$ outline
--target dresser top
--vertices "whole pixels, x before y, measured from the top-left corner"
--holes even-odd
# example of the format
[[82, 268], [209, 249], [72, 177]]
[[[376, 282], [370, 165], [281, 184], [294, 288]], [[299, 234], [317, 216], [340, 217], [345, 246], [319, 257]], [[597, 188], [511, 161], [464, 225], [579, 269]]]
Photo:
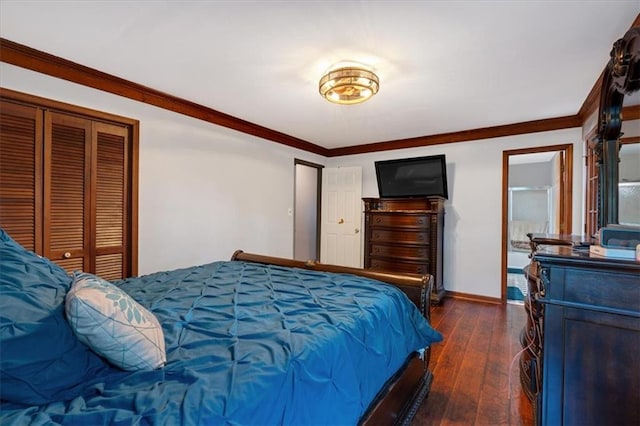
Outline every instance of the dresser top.
[[614, 269], [640, 273], [640, 262], [628, 259], [621, 259], [609, 257], [603, 257], [590, 254], [589, 249], [589, 244], [584, 244], [569, 246], [540, 246], [534, 255], [534, 259], [543, 263], [556, 264], [566, 266], [575, 266], [588, 267], [602, 269]]
[[590, 253], [590, 245], [594, 243], [593, 239], [585, 235], [551, 234], [529, 234], [530, 240], [536, 248], [534, 255], [534, 259], [549, 263], [558, 263], [571, 264], [601, 268], [611, 268], [636, 269], [640, 270], [640, 262], [633, 260], [598, 256]]
[[369, 212], [380, 211], [390, 211], [412, 213], [420, 211], [425, 212], [444, 212], [444, 203], [445, 199], [441, 197], [418, 197], [414, 198], [363, 198], [365, 207], [365, 211]]

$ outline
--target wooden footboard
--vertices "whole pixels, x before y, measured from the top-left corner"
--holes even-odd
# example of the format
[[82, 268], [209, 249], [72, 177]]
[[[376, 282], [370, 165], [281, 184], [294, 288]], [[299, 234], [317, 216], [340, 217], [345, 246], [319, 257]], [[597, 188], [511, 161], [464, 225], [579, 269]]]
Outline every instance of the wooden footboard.
[[371, 426], [386, 425], [410, 425], [412, 420], [423, 401], [428, 395], [433, 377], [431, 372], [427, 368], [424, 361], [414, 354], [409, 360], [384, 387], [373, 402], [359, 423], [361, 425]]
[[[391, 378], [380, 392], [359, 423], [366, 425], [379, 425], [396, 424], [409, 425], [417, 410], [428, 394], [433, 376], [428, 369], [430, 350], [426, 349], [423, 360], [415, 354], [408, 359], [406, 364]], [[418, 308], [425, 318], [430, 319], [430, 308], [429, 297], [433, 283], [432, 275], [400, 274], [378, 272], [357, 268], [353, 268], [319, 263], [314, 261], [305, 262], [282, 258], [246, 253], [238, 249], [232, 256], [231, 261], [242, 261], [336, 273], [346, 273], [382, 281], [396, 286], [403, 291]]]

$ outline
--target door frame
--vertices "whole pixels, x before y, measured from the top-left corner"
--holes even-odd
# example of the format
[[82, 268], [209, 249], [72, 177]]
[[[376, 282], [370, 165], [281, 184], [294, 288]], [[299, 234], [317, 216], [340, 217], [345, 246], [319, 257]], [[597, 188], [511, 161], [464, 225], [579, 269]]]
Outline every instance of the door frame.
[[562, 144], [560, 145], [555, 145], [509, 150], [503, 151], [502, 178], [502, 232], [501, 255], [501, 297], [502, 303], [506, 303], [507, 299], [507, 262], [508, 230], [509, 196], [509, 161], [511, 156], [527, 154], [559, 151], [562, 153], [561, 164], [563, 179], [561, 179], [560, 202], [558, 213], [560, 217], [559, 226], [559, 233], [568, 234], [572, 233], [573, 195], [573, 144]]

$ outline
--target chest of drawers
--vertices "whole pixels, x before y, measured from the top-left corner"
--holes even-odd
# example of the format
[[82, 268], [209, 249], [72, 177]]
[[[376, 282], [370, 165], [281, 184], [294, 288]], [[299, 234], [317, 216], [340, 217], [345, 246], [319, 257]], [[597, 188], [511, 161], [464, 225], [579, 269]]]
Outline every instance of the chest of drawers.
[[419, 198], [364, 198], [365, 214], [365, 245], [364, 268], [392, 272], [426, 274], [433, 275], [434, 281], [431, 302], [438, 305], [445, 293], [442, 278], [442, 270], [443, 260], [442, 255], [444, 216], [444, 199], [439, 197]]
[[623, 425], [640, 424], [640, 263], [631, 260], [591, 257], [587, 251], [574, 250], [570, 247], [548, 247], [535, 253], [528, 271], [531, 297], [525, 305], [527, 324], [521, 335], [524, 348], [520, 363], [522, 384], [526, 394], [534, 399], [536, 425]]

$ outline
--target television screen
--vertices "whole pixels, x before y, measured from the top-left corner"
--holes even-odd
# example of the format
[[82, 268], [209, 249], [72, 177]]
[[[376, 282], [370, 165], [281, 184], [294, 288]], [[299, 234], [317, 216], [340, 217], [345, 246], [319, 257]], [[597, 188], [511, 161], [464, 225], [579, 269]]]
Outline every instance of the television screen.
[[380, 198], [433, 196], [448, 197], [445, 154], [440, 155], [412, 158], [382, 161], [375, 162], [375, 166]]

